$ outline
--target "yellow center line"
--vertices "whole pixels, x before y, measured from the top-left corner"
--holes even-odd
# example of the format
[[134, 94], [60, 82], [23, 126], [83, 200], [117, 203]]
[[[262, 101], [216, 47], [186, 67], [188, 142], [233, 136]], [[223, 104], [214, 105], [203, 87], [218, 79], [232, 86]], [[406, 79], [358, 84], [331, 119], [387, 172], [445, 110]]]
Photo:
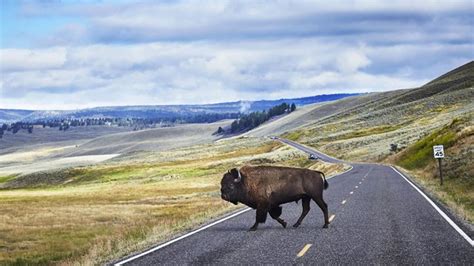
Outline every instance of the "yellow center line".
[[358, 188], [358, 186], [355, 186], [355, 188]]
[[353, 194], [353, 191], [351, 191], [350, 194]]
[[344, 200], [340, 203], [343, 204], [347, 203], [346, 202], [346, 200]]
[[362, 182], [359, 182], [359, 184], [362, 184]]
[[335, 216], [335, 214], [331, 215], [329, 218], [329, 222], [333, 222], [331, 221], [334, 220]]
[[297, 255], [297, 257], [301, 257], [304, 256], [304, 255], [312, 245], [313, 244], [306, 244], [303, 248]]

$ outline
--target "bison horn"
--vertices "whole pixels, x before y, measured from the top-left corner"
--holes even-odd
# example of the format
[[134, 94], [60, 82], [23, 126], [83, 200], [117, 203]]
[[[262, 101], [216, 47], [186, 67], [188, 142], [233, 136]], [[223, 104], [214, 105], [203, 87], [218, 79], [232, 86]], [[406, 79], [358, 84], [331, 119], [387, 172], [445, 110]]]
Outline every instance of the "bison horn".
[[236, 183], [240, 182], [242, 178], [241, 174], [239, 170], [237, 170], [238, 176], [238, 177], [234, 179], [235, 184]]

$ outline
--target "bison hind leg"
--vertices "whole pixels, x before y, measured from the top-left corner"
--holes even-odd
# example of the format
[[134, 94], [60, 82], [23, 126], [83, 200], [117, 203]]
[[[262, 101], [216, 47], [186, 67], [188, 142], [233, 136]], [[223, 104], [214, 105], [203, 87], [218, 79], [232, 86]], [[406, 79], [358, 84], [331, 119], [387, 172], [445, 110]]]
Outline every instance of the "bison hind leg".
[[286, 228], [287, 224], [283, 219], [279, 218], [281, 216], [282, 212], [282, 207], [280, 206], [272, 208], [271, 208], [269, 212], [270, 216], [278, 222], [285, 228]]
[[328, 228], [329, 223], [328, 212], [328, 207], [326, 203], [324, 201], [322, 197], [314, 197], [313, 199], [321, 209], [323, 212], [324, 216], [324, 220], [325, 222], [323, 228]]
[[299, 218], [298, 221], [292, 226], [296, 228], [296, 227], [300, 226], [301, 223], [305, 217], [308, 213], [310, 209], [310, 202], [311, 198], [307, 196], [304, 196], [302, 199], [302, 213]]

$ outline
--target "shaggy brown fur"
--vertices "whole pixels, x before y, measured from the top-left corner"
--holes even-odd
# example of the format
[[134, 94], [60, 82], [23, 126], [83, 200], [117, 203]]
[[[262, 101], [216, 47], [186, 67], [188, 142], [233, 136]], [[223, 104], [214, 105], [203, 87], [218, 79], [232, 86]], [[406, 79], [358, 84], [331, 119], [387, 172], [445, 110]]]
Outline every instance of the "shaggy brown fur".
[[323, 190], [327, 188], [328, 184], [322, 172], [314, 171], [308, 169], [270, 166], [244, 166], [240, 170], [232, 169], [223, 176], [221, 183], [221, 197], [225, 200], [236, 204], [240, 202], [256, 210], [256, 221], [250, 230], [256, 230], [259, 223], [264, 223], [268, 213], [284, 227], [286, 227], [286, 222], [279, 217], [282, 211], [281, 204], [295, 201], [302, 200], [303, 212], [293, 227], [298, 227], [309, 211], [310, 207], [310, 200], [313, 199], [323, 211], [325, 221], [324, 228], [328, 228], [328, 209], [326, 204], [323, 199]]

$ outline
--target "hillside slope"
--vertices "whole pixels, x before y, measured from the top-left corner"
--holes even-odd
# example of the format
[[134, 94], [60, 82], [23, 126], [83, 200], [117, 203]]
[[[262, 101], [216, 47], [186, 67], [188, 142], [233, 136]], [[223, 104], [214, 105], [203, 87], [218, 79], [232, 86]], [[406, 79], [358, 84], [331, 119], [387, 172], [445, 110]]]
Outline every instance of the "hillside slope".
[[258, 137], [262, 137], [272, 135], [277, 135], [313, 124], [318, 121], [321, 121], [350, 109], [365, 105], [370, 102], [379, 100], [380, 98], [387, 97], [387, 95], [383, 93], [371, 93], [358, 96], [354, 96], [331, 102], [308, 105], [303, 107], [299, 107], [297, 110], [290, 114], [281, 118], [267, 123], [246, 133], [245, 135]]
[[20, 120], [34, 112], [35, 111], [29, 110], [24, 110], [6, 109], [0, 109], [0, 122], [12, 122]]
[[[406, 149], [389, 157], [386, 161], [392, 163], [396, 164], [404, 168], [417, 178], [417, 181], [446, 204], [455, 210], [462, 218], [473, 223], [474, 221], [474, 166], [474, 152], [472, 148], [474, 144], [474, 127], [472, 124], [472, 112], [470, 116], [464, 116], [455, 119], [449, 124], [412, 144]], [[442, 161], [444, 185], [440, 186], [438, 163], [433, 157], [432, 145], [444, 145], [445, 157]]]
[[70, 156], [93, 155], [125, 153], [136, 151], [155, 151], [192, 145], [199, 144], [207, 142], [211, 142], [219, 138], [213, 134], [219, 126], [227, 126], [231, 123], [230, 119], [218, 122], [206, 124], [187, 124], [170, 127], [160, 128], [138, 131], [120, 133], [107, 135], [96, 138], [78, 146], [76, 150], [61, 156]]
[[[474, 107], [474, 66], [471, 62], [453, 71], [455, 76], [447, 75], [419, 88], [386, 92], [353, 97], [315, 107], [309, 112], [316, 119], [309, 123], [305, 120], [301, 120], [301, 127], [286, 131], [284, 136], [310, 145], [330, 154], [341, 156], [342, 158], [363, 161], [370, 161], [382, 159], [390, 154], [390, 144], [396, 144], [399, 149], [405, 147], [431, 132], [448, 124], [455, 118], [473, 113]], [[279, 128], [285, 126], [274, 124], [275, 130], [264, 132], [268, 134], [280, 133]], [[292, 121], [293, 126], [298, 122]], [[327, 112], [330, 108], [333, 112]]]

